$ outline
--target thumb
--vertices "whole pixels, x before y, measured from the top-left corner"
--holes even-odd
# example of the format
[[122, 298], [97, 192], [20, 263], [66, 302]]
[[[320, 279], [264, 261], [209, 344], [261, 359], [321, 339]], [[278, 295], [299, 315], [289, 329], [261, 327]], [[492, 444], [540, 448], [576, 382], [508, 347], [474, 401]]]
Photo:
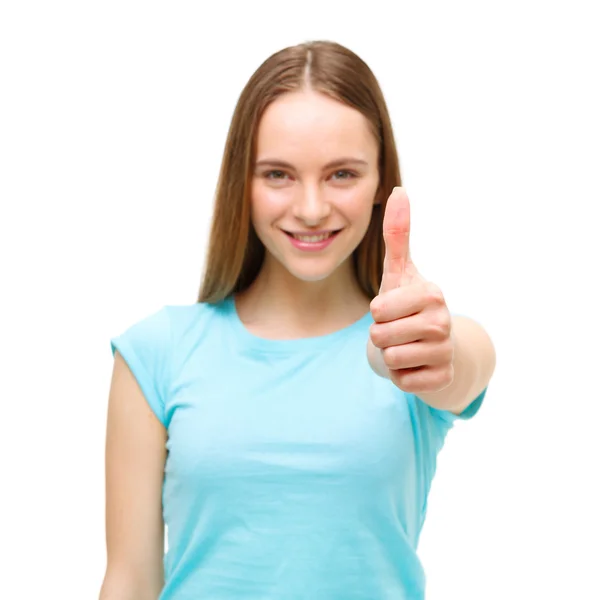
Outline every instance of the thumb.
[[409, 245], [410, 229], [410, 206], [408, 197], [403, 187], [395, 187], [387, 201], [383, 223], [383, 234], [385, 246], [385, 255], [380, 293], [386, 292], [390, 290], [410, 283], [418, 277], [418, 273], [410, 257]]

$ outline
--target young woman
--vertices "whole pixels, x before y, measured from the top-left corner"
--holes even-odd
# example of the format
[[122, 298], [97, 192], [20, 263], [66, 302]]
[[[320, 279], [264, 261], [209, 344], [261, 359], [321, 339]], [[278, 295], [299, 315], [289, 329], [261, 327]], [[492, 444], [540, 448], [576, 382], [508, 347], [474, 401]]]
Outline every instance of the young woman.
[[[389, 115], [379, 85], [367, 65], [347, 48], [322, 41], [287, 48], [270, 57], [249, 80], [235, 109], [222, 163], [204, 279], [196, 304], [166, 307], [135, 324], [112, 342], [115, 359], [108, 409], [106, 464], [107, 569], [100, 598], [109, 600], [274, 599], [423, 599], [426, 580], [416, 552], [437, 456], [455, 419], [472, 417], [480, 407], [495, 366], [494, 348], [485, 330], [468, 318], [451, 316], [440, 289], [420, 276], [408, 251], [409, 205], [403, 188]], [[168, 552], [164, 554], [164, 527], [168, 530]]]

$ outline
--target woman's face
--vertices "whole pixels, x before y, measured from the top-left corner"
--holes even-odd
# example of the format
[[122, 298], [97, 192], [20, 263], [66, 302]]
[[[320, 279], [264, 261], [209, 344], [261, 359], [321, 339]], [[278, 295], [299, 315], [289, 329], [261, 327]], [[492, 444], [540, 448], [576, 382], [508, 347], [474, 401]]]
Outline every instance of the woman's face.
[[348, 260], [366, 233], [370, 221], [379, 181], [377, 143], [366, 118], [358, 111], [313, 90], [284, 94], [269, 106], [262, 117], [257, 134], [257, 152], [252, 184], [252, 221], [257, 234], [266, 248], [265, 267], [271, 269], [284, 268], [296, 278], [306, 281], [323, 281]]

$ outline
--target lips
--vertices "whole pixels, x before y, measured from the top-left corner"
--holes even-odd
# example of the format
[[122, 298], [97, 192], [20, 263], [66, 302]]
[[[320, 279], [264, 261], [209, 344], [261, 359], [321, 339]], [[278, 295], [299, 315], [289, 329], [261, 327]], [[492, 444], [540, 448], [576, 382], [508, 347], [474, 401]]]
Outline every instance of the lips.
[[284, 231], [288, 236], [292, 237], [297, 240], [306, 243], [316, 243], [324, 241], [330, 238], [341, 230], [326, 230], [328, 231], [304, 232], [294, 232]]
[[319, 235], [304, 235], [292, 234], [293, 238], [299, 241], [307, 243], [315, 243], [324, 241], [328, 239], [332, 236], [332, 232]]

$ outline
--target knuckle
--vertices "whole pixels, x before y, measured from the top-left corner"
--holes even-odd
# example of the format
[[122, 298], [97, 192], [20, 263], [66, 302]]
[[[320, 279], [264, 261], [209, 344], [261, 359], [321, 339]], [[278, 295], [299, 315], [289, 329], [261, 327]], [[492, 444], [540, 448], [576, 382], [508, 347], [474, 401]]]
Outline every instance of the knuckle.
[[417, 391], [417, 389], [414, 385], [414, 381], [409, 375], [404, 373], [400, 371], [392, 371], [391, 378], [394, 384], [401, 388], [404, 391], [408, 393], [413, 393]]
[[398, 353], [396, 347], [388, 347], [382, 351], [384, 363], [389, 369], [393, 369], [397, 368], [398, 362]]
[[436, 339], [442, 340], [448, 338], [450, 334], [450, 318], [444, 313], [433, 315], [429, 320], [428, 325], [428, 331], [429, 335]]
[[428, 301], [433, 304], [440, 305], [444, 304], [445, 302], [444, 296], [441, 289], [435, 283], [428, 282], [426, 285], [426, 296]]
[[449, 385], [453, 380], [453, 367], [449, 366], [439, 370], [435, 379], [436, 379], [437, 389], [443, 389]]
[[435, 352], [438, 364], [450, 364], [453, 357], [454, 350], [453, 345], [449, 337], [437, 343]]
[[370, 306], [370, 311], [373, 318], [376, 322], [382, 318], [384, 308], [384, 304], [380, 297], [378, 296], [371, 301]]
[[409, 381], [407, 380], [405, 381], [400, 383], [399, 385], [405, 392], [415, 394], [423, 391]]
[[372, 324], [370, 328], [370, 337], [372, 342], [376, 347], [381, 348], [384, 346], [386, 337], [382, 328], [376, 324]]
[[454, 355], [454, 349], [452, 344], [449, 339], [444, 345], [443, 352], [443, 358], [444, 362], [448, 364], [451, 368]]

